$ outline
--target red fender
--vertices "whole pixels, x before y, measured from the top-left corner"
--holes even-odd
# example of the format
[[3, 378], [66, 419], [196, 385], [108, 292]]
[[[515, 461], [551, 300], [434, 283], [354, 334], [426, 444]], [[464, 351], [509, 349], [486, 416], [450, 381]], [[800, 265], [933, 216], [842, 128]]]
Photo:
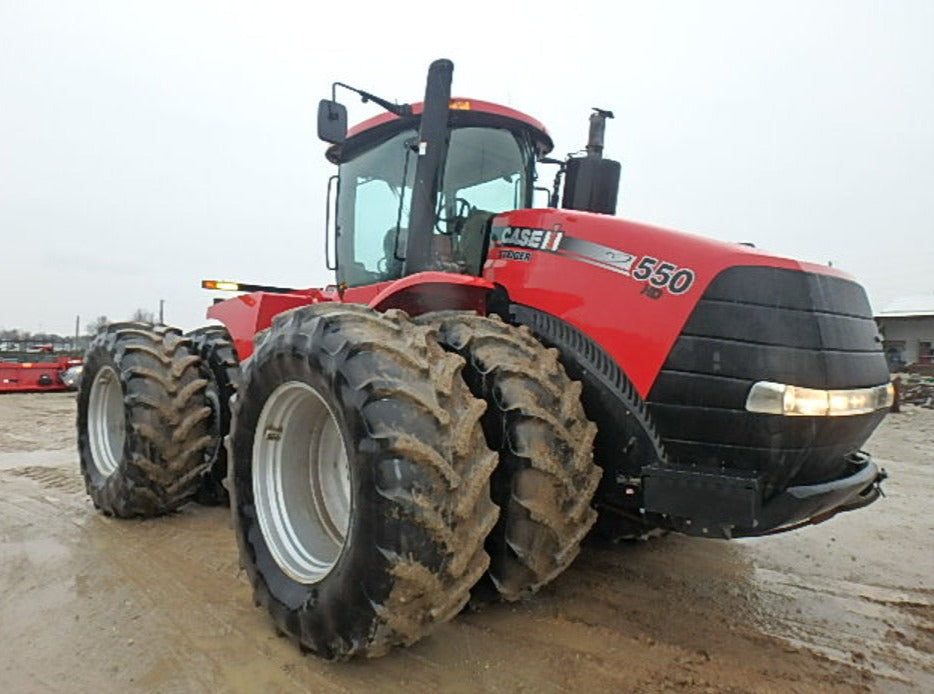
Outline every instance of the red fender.
[[497, 286], [488, 280], [472, 276], [432, 271], [414, 274], [394, 281], [347, 289], [343, 292], [342, 301], [353, 303], [365, 303], [380, 311], [395, 308], [401, 309], [412, 315], [438, 310], [471, 310], [486, 314], [486, 296]]
[[242, 362], [253, 354], [253, 339], [256, 334], [270, 326], [274, 317], [282, 312], [305, 305], [337, 300], [336, 293], [314, 289], [290, 293], [250, 292], [213, 304], [206, 312], [207, 317], [221, 321], [231, 335], [238, 358]]
[[472, 310], [486, 314], [486, 297], [497, 285], [483, 278], [440, 272], [423, 272], [394, 281], [347, 289], [341, 293], [335, 290], [308, 289], [287, 293], [253, 292], [244, 294], [216, 303], [207, 310], [207, 317], [221, 321], [231, 335], [239, 360], [243, 361], [253, 354], [253, 336], [271, 325], [274, 316], [285, 311], [302, 306], [323, 302], [357, 303], [366, 304], [381, 312], [395, 307], [414, 315], [436, 310]]

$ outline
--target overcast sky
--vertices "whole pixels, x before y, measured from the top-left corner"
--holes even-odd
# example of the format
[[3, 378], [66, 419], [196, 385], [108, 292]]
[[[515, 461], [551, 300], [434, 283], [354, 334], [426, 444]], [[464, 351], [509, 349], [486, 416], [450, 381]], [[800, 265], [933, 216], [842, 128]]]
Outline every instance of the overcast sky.
[[[319, 286], [333, 281], [323, 262], [324, 192], [331, 168], [315, 135], [316, 104], [338, 79], [400, 101], [421, 100], [427, 64], [445, 56], [455, 61], [454, 94], [507, 103], [538, 118], [550, 128], [560, 155], [583, 147], [590, 106], [612, 109], [618, 117], [607, 128], [607, 154], [624, 162], [619, 214], [627, 218], [733, 241], [748, 241], [778, 253], [843, 267], [866, 285], [876, 310], [901, 294], [934, 293], [934, 1], [759, 2], [367, 2], [53, 2], [0, 0], [0, 327], [70, 333], [76, 316], [126, 319], [138, 306], [155, 311], [164, 298], [167, 322], [189, 329], [198, 326], [213, 295], [199, 288], [201, 278], [233, 279], [291, 286]], [[352, 122], [375, 113], [346, 94]]]

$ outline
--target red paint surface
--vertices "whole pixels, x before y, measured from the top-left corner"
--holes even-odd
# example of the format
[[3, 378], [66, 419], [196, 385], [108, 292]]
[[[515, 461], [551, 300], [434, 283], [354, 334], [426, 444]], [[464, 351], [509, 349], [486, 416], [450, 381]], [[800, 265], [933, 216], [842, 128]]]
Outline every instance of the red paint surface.
[[[53, 362], [6, 362], [0, 361], [0, 392], [66, 391], [70, 389], [61, 381], [60, 374], [67, 369], [82, 363], [81, 359], [63, 357]], [[41, 385], [39, 379], [44, 375], [48, 376], [52, 382], [48, 385]]]
[[491, 248], [482, 274], [485, 278], [506, 288], [512, 301], [533, 307], [559, 317], [587, 334], [615, 359], [642, 396], [646, 396], [696, 303], [715, 276], [726, 268], [739, 265], [764, 266], [823, 273], [849, 278], [835, 269], [771, 255], [758, 249], [636, 223], [609, 216], [575, 211], [546, 209], [513, 211], [496, 217], [493, 226], [509, 226], [563, 231], [568, 236], [601, 244], [636, 256], [636, 261], [646, 254], [693, 270], [696, 279], [690, 290], [680, 296], [666, 293], [656, 300], [641, 294], [645, 284], [625, 275], [552, 253], [526, 249], [532, 255], [529, 262], [499, 259], [500, 248]]
[[341, 294], [335, 289], [310, 289], [288, 294], [260, 292], [248, 293], [211, 305], [206, 316], [224, 322], [233, 340], [239, 359], [243, 361], [252, 355], [254, 335], [269, 327], [275, 315], [300, 306], [323, 302], [334, 302], [367, 304], [380, 311], [398, 307], [414, 316], [432, 310], [450, 309], [485, 311], [487, 294], [494, 286], [483, 278], [439, 272], [422, 272], [394, 281], [348, 289]]
[[233, 340], [238, 357], [242, 361], [252, 355], [254, 335], [270, 326], [274, 316], [287, 310], [310, 304], [334, 300], [336, 293], [326, 290], [310, 289], [300, 292], [287, 294], [260, 292], [245, 294], [214, 304], [207, 311], [207, 317], [221, 321], [227, 328]]
[[[519, 121], [542, 132], [550, 142], [550, 137], [546, 128], [540, 121], [524, 113], [506, 106], [481, 100], [462, 97], [451, 97], [450, 102], [452, 111], [467, 110], [493, 114]], [[348, 139], [372, 128], [398, 119], [400, 117], [390, 112], [383, 112], [352, 127], [347, 132]], [[411, 104], [413, 114], [420, 115], [423, 109], [423, 102]], [[470, 108], [463, 108], [468, 104]]]
[[655, 300], [641, 293], [646, 284], [619, 273], [558, 254], [524, 248], [530, 255], [529, 262], [501, 259], [499, 247], [491, 247], [481, 278], [438, 272], [422, 272], [399, 280], [349, 289], [345, 291], [310, 289], [290, 294], [250, 293], [216, 304], [209, 309], [207, 316], [222, 321], [229, 329], [241, 361], [252, 355], [254, 334], [269, 327], [275, 314], [300, 306], [326, 301], [367, 304], [380, 311], [398, 307], [413, 315], [433, 310], [456, 309], [485, 313], [487, 294], [498, 285], [505, 288], [511, 300], [557, 316], [593, 338], [620, 366], [645, 398], [699, 298], [716, 275], [732, 266], [764, 266], [827, 274], [852, 279], [837, 269], [772, 255], [762, 250], [591, 213], [562, 210], [516, 210], [495, 217], [494, 225], [563, 231], [569, 237], [591, 241], [635, 256], [634, 267], [645, 254], [695, 272], [692, 288], [679, 296], [665, 291]]
[[429, 311], [449, 309], [485, 311], [485, 298], [488, 291], [493, 289], [494, 285], [485, 279], [467, 275], [428, 271], [414, 274], [394, 281], [347, 289], [343, 294], [342, 301], [352, 303], [365, 303], [380, 311], [392, 308], [399, 308], [413, 315], [417, 315]]

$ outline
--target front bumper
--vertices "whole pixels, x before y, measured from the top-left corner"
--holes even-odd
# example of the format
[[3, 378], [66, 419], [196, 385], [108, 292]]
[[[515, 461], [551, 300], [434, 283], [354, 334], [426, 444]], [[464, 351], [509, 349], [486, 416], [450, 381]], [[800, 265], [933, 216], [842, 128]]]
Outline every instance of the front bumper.
[[762, 501], [762, 481], [754, 475], [741, 472], [727, 473], [675, 467], [652, 466], [644, 469], [643, 482], [645, 512], [665, 515], [673, 529], [691, 535], [714, 537], [762, 536], [822, 522], [841, 512], [853, 510], [869, 505], [882, 495], [881, 483], [887, 476], [866, 453], [856, 452], [847, 457], [847, 475], [829, 482], [789, 487], [767, 501]]
[[852, 455], [852, 474], [834, 481], [818, 484], [790, 487], [763, 506], [761, 524], [750, 532], [738, 532], [733, 534], [754, 536], [786, 531], [805, 525], [820, 523], [841, 512], [855, 510], [871, 504], [883, 495], [881, 485], [887, 474], [884, 469], [880, 469], [867, 453], [859, 452]]

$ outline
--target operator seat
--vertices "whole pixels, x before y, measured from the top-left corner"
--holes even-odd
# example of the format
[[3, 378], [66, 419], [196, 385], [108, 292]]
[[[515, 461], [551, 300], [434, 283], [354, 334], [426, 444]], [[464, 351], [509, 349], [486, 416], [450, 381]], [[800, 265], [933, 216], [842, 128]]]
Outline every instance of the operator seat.
[[[401, 278], [403, 271], [403, 265], [404, 261], [399, 259], [396, 252], [398, 248], [399, 255], [404, 256], [407, 242], [407, 228], [394, 226], [388, 229], [385, 234], [383, 242], [384, 254], [384, 269], [381, 271], [383, 276], [380, 281], [393, 280]], [[397, 229], [398, 231], [398, 242], [397, 239]]]
[[464, 265], [466, 274], [477, 276], [481, 275], [488, 239], [487, 229], [495, 213], [474, 207], [460, 226], [459, 241], [460, 259]]

